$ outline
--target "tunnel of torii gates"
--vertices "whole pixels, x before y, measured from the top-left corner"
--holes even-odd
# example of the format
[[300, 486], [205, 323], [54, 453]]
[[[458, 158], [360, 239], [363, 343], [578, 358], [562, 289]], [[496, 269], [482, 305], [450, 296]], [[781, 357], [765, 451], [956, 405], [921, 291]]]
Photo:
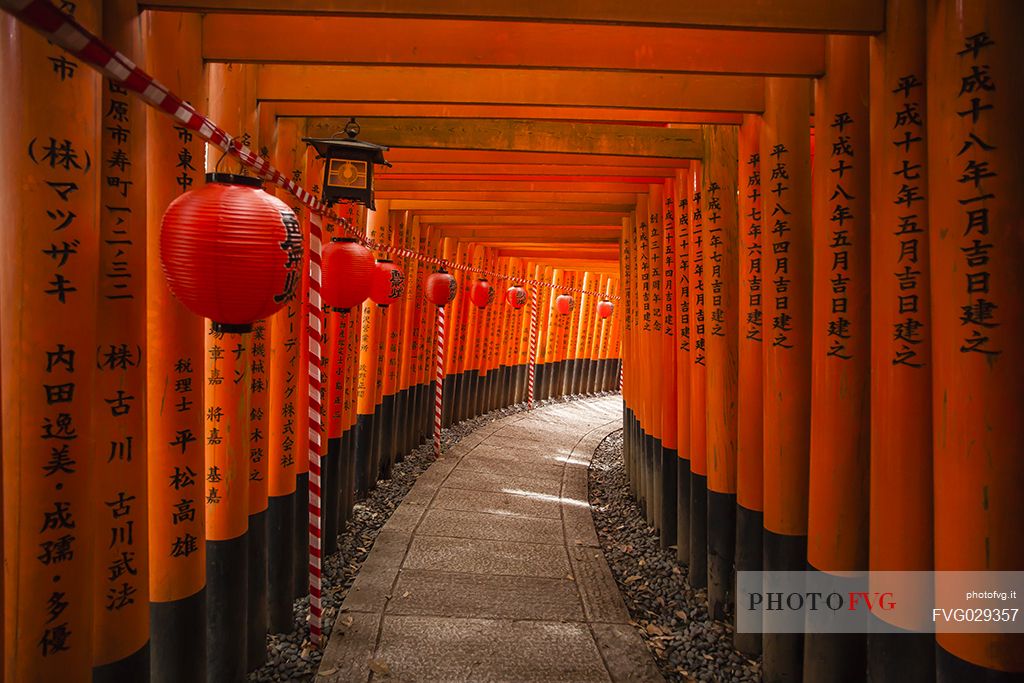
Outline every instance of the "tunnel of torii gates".
[[[1024, 4], [1015, 0], [813, 0], [617, 3], [245, 0], [1, 0], [0, 199], [2, 214], [3, 681], [237, 681], [265, 658], [265, 635], [293, 629], [292, 600], [312, 593], [310, 636], [318, 644], [319, 567], [361, 497], [410, 449], [432, 438], [439, 371], [444, 425], [527, 399], [622, 390], [626, 462], [635, 495], [665, 546], [673, 546], [716, 617], [726, 619], [736, 570], [1024, 570], [1024, 356], [1022, 350]], [[171, 201], [200, 188], [212, 170], [254, 178], [295, 212], [303, 244], [294, 295], [245, 333], [216, 328], [171, 295], [160, 254], [161, 221]], [[736, 633], [735, 648], [763, 659], [764, 680], [1018, 681], [1024, 666], [1021, 634], [767, 635]], [[336, 134], [356, 115], [363, 139], [391, 147], [375, 178], [376, 208], [319, 203], [324, 163], [302, 139]], [[371, 299], [346, 311], [322, 309], [320, 294], [356, 275], [321, 273], [321, 250], [347, 234], [404, 271], [405, 293], [385, 309]], [[436, 306], [425, 298], [425, 282], [442, 264], [457, 279], [455, 300]], [[249, 249], [239, 242], [210, 246], [206, 268]], [[239, 287], [207, 274], [209, 302]]]

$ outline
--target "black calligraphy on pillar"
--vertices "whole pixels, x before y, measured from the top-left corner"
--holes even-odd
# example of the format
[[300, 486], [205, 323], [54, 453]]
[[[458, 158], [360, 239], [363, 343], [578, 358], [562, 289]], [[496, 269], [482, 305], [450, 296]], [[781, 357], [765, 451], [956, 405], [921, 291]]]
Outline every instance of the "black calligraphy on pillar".
[[[187, 465], [183, 467], [173, 465], [167, 476], [168, 486], [174, 488], [180, 499], [178, 503], [172, 504], [170, 511], [172, 525], [182, 528], [171, 543], [169, 555], [175, 558], [187, 558], [198, 550], [198, 536], [192, 533], [196, 528], [194, 509], [197, 484], [195, 472]], [[175, 402], [173, 408], [185, 421], [195, 408], [194, 385], [195, 375], [191, 356], [176, 359], [173, 369]], [[191, 428], [187, 426], [176, 430], [174, 439], [168, 442], [173, 452], [185, 456], [194, 450], [199, 437], [193, 433]], [[202, 399], [198, 408], [202, 409]]]
[[298, 362], [298, 344], [296, 318], [298, 317], [298, 303], [295, 299], [287, 304], [287, 313], [285, 323], [288, 329], [287, 335], [284, 342], [284, 348], [288, 355], [288, 367], [285, 372], [284, 385], [284, 400], [281, 407], [283, 422], [281, 437], [281, 467], [286, 468], [295, 464], [295, 429], [296, 413], [295, 409], [296, 377]]
[[826, 332], [829, 343], [827, 356], [849, 361], [853, 357], [847, 346], [848, 340], [852, 338], [851, 320], [847, 317], [849, 300], [848, 291], [851, 286], [849, 273], [850, 267], [850, 249], [854, 246], [850, 238], [850, 223], [857, 220], [850, 203], [857, 198], [846, 190], [843, 184], [846, 173], [852, 171], [857, 162], [853, 131], [857, 123], [847, 111], [836, 114], [830, 125], [835, 131], [830, 155], [833, 164], [830, 168], [833, 191], [829, 200], [831, 211], [829, 219], [831, 224], [829, 246], [831, 254], [830, 270], [831, 274], [830, 283], [832, 294]]
[[916, 150], [923, 149], [925, 142], [923, 133], [924, 99], [924, 84], [917, 74], [910, 73], [898, 78], [892, 93], [903, 98], [903, 104], [895, 114], [892, 128], [896, 133], [892, 143], [897, 151], [895, 156], [896, 166], [892, 171], [898, 187], [891, 202], [898, 208], [897, 223], [892, 232], [899, 242], [899, 252], [893, 271], [898, 290], [896, 301], [899, 318], [894, 324], [893, 335], [894, 342], [892, 364], [921, 369], [925, 365], [917, 350], [927, 334], [921, 316], [922, 304], [921, 272], [918, 265], [923, 256], [920, 252], [926, 229], [915, 206], [925, 207], [926, 197], [922, 192], [923, 180], [921, 163], [912, 163]]
[[650, 249], [650, 239], [646, 217], [640, 216], [641, 221], [638, 227], [638, 243], [637, 254], [639, 262], [640, 275], [641, 311], [641, 330], [647, 332], [651, 330], [652, 317], [651, 304], [650, 261], [649, 257]]
[[652, 308], [651, 315], [651, 329], [659, 334], [662, 330], [662, 304], [663, 300], [662, 289], [662, 257], [661, 253], [663, 246], [661, 220], [659, 213], [655, 210], [650, 213], [649, 220], [649, 233], [651, 253], [655, 256], [650, 265], [650, 299]]
[[[690, 292], [689, 276], [690, 272], [689, 243], [690, 239], [688, 205], [688, 199], [684, 196], [678, 201], [678, 248], [679, 252], [678, 271], [678, 276], [680, 280], [679, 294], [680, 338], [678, 344], [678, 348], [686, 353], [690, 353], [690, 344], [691, 334], [690, 325], [691, 321], [689, 296]], [[685, 187], [681, 187], [678, 191], [685, 195]]]
[[718, 224], [721, 219], [720, 188], [719, 184], [712, 179], [706, 190], [706, 196], [708, 212], [707, 246], [709, 250], [708, 258], [711, 264], [711, 291], [710, 332], [711, 336], [723, 337], [725, 333], [726, 317], [723, 305], [722, 252], [723, 242], [721, 234], [723, 230]]
[[794, 348], [788, 335], [793, 329], [793, 321], [789, 305], [789, 294], [792, 281], [790, 276], [789, 255], [790, 242], [788, 235], [792, 229], [789, 224], [790, 211], [784, 206], [789, 188], [789, 179], [786, 156], [789, 152], [784, 143], [779, 142], [772, 146], [769, 163], [770, 167], [769, 192], [775, 197], [771, 199], [772, 210], [771, 219], [773, 269], [772, 282], [774, 288], [776, 313], [772, 321], [773, 338], [771, 346], [789, 349]]
[[663, 218], [664, 234], [664, 247], [663, 274], [666, 281], [663, 291], [663, 322], [665, 334], [670, 337], [675, 337], [675, 294], [673, 284], [675, 276], [676, 256], [675, 216], [672, 197], [665, 197]]
[[693, 313], [693, 328], [692, 332], [693, 350], [692, 362], [696, 365], [705, 365], [706, 344], [705, 333], [705, 299], [703, 250], [704, 244], [703, 215], [701, 197], [701, 192], [695, 192], [693, 197], [691, 242], [693, 250], [690, 266], [692, 276], [690, 280], [694, 295]]
[[747, 162], [747, 197], [751, 211], [744, 217], [749, 221], [746, 227], [745, 258], [746, 272], [744, 276], [747, 284], [748, 306], [745, 323], [746, 329], [745, 333], [746, 339], [758, 342], [762, 342], [762, 271], [761, 267], [762, 251], [762, 224], [760, 162], [760, 155], [753, 152]]
[[249, 449], [250, 455], [250, 481], [263, 481], [260, 465], [265, 456], [266, 435], [259, 426], [264, 422], [264, 412], [267, 402], [266, 361], [266, 321], [259, 321], [254, 326], [252, 334], [252, 348], [250, 368], [250, 387], [251, 393]]
[[182, 146], [179, 150], [176, 166], [176, 171], [177, 175], [175, 180], [182, 193], [189, 191], [194, 183], [194, 176], [196, 172], [196, 168], [193, 164], [194, 158], [192, 150], [192, 144], [194, 137], [192, 131], [183, 126], [174, 126]]
[[968, 131], [956, 156], [956, 167], [963, 167], [958, 182], [962, 187], [958, 203], [963, 209], [963, 231], [960, 236], [964, 257], [963, 280], [967, 303], [961, 306], [959, 321], [964, 331], [959, 350], [963, 353], [978, 353], [987, 356], [998, 356], [1003, 350], [993, 348], [989, 334], [991, 330], [1000, 326], [998, 306], [990, 290], [990, 261], [995, 255], [995, 245], [989, 236], [989, 208], [996, 195], [985, 189], [986, 179], [998, 177], [998, 171], [990, 159], [997, 143], [992, 139], [982, 139], [978, 123], [995, 108], [989, 97], [997, 88], [982, 55], [996, 43], [984, 32], [967, 36], [963, 50], [956, 52], [964, 64], [957, 96], [959, 117], [968, 123]]

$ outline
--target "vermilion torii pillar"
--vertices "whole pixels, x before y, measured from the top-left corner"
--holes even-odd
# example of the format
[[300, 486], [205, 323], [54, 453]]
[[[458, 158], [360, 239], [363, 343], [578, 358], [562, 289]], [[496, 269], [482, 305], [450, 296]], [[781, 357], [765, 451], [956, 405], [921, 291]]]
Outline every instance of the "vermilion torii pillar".
[[[1024, 109], [1024, 45], [1018, 33], [1024, 24], [1024, 5], [1013, 0], [979, 0], [970, 3], [936, 0], [928, 4], [927, 90], [928, 202], [932, 298], [935, 569], [939, 572], [958, 570], [989, 571], [1020, 570], [1024, 565], [1024, 517], [1021, 513], [1021, 492], [1024, 487], [1024, 421], [1022, 417], [1024, 366], [1020, 341], [1024, 326], [1024, 269], [1021, 262], [1024, 240], [1021, 152], [1024, 148], [1024, 130], [1019, 123]], [[1007, 680], [1024, 672], [1024, 642], [1020, 633], [954, 634], [938, 633], [937, 668], [939, 680]], [[938, 596], [943, 596], [943, 581], [938, 579]]]

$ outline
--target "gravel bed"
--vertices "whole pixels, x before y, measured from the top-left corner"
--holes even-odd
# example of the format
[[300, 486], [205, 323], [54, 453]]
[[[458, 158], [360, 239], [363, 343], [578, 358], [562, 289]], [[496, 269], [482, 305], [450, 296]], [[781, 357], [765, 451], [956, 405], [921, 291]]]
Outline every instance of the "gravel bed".
[[693, 590], [687, 584], [688, 568], [675, 560], [675, 548], [661, 550], [657, 532], [647, 524], [643, 511], [630, 496], [628, 478], [622, 462], [622, 430], [608, 436], [596, 449], [589, 471], [589, 495], [594, 521], [603, 550], [631, 617], [666, 679], [673, 682], [706, 681], [761, 681], [760, 660], [752, 660], [732, 649], [732, 627], [710, 619], [706, 605], [706, 590]]
[[[325, 641], [329, 636], [340, 608], [363, 562], [367, 557], [380, 530], [414, 484], [418, 476], [434, 462], [432, 440], [406, 455], [401, 463], [394, 463], [391, 480], [381, 480], [366, 499], [355, 505], [353, 519], [339, 537], [339, 552], [325, 558], [323, 565], [322, 587], [323, 591], [323, 628]], [[259, 683], [313, 681], [323, 653], [310, 646], [308, 623], [308, 596], [294, 602], [294, 628], [291, 633], [268, 635], [267, 663], [248, 674], [248, 680]], [[473, 431], [497, 419], [527, 410], [525, 403], [502, 408], [442, 430], [442, 449], [446, 450]], [[535, 402], [537, 407], [574, 400], [561, 397]]]

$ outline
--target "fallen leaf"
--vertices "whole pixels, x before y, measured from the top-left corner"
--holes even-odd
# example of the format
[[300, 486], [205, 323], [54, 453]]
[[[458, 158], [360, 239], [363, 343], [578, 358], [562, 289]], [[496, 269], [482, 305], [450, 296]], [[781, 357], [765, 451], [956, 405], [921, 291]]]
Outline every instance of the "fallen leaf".
[[332, 667], [327, 669], [321, 670], [318, 673], [319, 676], [328, 676], [333, 674], [338, 671], [337, 667]]
[[675, 616], [680, 619], [684, 620], [688, 618], [688, 616], [686, 612], [682, 610], [678, 610], [676, 611], [675, 612]]
[[350, 626], [354, 623], [353, 617], [349, 616], [348, 616], [343, 619], [342, 620], [342, 624], [347, 627]]
[[402, 595], [402, 598], [408, 598], [411, 594], [409, 591], [405, 591]]
[[372, 659], [369, 664], [369, 668], [375, 673], [380, 674], [386, 674], [390, 673], [390, 669], [388, 665], [381, 660], [377, 659]]
[[643, 578], [639, 575], [632, 575], [628, 577], [623, 581], [624, 584], [629, 585]]

